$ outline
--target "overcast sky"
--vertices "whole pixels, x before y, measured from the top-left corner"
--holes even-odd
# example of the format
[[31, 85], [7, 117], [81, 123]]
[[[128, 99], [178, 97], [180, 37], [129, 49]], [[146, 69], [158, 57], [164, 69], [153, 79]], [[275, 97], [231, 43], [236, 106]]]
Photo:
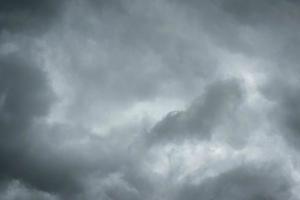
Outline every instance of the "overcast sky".
[[0, 7], [0, 200], [300, 200], [300, 195], [300, 19], [300, 1], [294, 0], [26, 0], [1, 0]]

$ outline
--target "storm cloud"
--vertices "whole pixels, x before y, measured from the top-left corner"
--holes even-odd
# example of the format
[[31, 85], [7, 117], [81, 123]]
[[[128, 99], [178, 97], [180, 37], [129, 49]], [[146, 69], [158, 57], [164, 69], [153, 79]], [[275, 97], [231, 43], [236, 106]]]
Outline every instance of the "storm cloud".
[[300, 17], [300, 3], [292, 0], [257, 0], [251, 1], [229, 0], [188, 0], [184, 1], [176, 0], [72, 0], [68, 1], [32, 0], [26, 1], [9, 0], [1, 2], [0, 13], [0, 199], [11, 200], [25, 200], [29, 199], [54, 200], [71, 199], [104, 200], [203, 199], [226, 200], [279, 199], [296, 200], [300, 198], [299, 158], [300, 140], [299, 52], [300, 30], [298, 24]]

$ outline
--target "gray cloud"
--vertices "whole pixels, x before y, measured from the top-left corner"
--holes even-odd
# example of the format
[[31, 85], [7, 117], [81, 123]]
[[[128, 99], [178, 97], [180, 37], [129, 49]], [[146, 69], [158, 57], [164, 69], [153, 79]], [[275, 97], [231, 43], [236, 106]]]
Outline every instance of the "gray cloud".
[[13, 200], [18, 199], [27, 200], [31, 199], [38, 200], [42, 199], [45, 200], [56, 200], [58, 199], [54, 196], [44, 192], [38, 191], [32, 188], [28, 187], [27, 187], [18, 181], [17, 180], [13, 180], [5, 185], [5, 187], [1, 188], [1, 196], [0, 194], [1, 199], [6, 200]]
[[0, 27], [1, 31], [7, 31], [15, 33], [20, 31], [24, 32], [23, 31], [31, 33], [43, 31], [45, 29], [49, 26], [60, 12], [62, 8], [64, 1], [59, 1], [53, 0], [55, 1], [41, 0], [43, 1], [32, 0], [24, 2], [25, 1], [19, 1], [15, 0], [9, 1], [4, 0], [1, 4], [2, 4], [0, 11]]
[[244, 165], [246, 166], [240, 166], [219, 175], [215, 177], [208, 178], [198, 185], [192, 184], [184, 185], [176, 199], [186, 199], [190, 200], [199, 199], [213, 199], [224, 200], [247, 199], [251, 200], [255, 199], [259, 200], [270, 199], [291, 199], [291, 192], [292, 182], [289, 176], [283, 171], [272, 165], [260, 166]]
[[[299, 3], [291, 0], [281, 1], [255, 1], [243, 2], [235, 0], [197, 1], [136, 1], [103, 0], [43, 1], [32, 0], [25, 2], [11, 0], [2, 2], [0, 16], [0, 198], [9, 200], [20, 199], [91, 199], [118, 200], [155, 199], [298, 199], [299, 171], [296, 153], [299, 149], [299, 68], [299, 29], [297, 25], [299, 20]], [[276, 155], [271, 155], [270, 147], [274, 143]], [[272, 159], [276, 164], [265, 164]]]
[[183, 139], [210, 139], [215, 127], [222, 123], [222, 121], [230, 116], [233, 116], [240, 105], [243, 101], [244, 92], [240, 81], [232, 79], [233, 80], [228, 80], [218, 81], [209, 85], [205, 89], [204, 94], [200, 97], [185, 111], [171, 112], [162, 120], [155, 125], [149, 134], [148, 142], [149, 141], [161, 142], [166, 140], [179, 141]]
[[[40, 189], [48, 190], [48, 191], [61, 189], [64, 187], [72, 187], [69, 174], [69, 168], [64, 168], [65, 164], [61, 163], [58, 159], [49, 154], [47, 147], [43, 149], [44, 153], [38, 152], [34, 152], [33, 146], [35, 142], [39, 142], [39, 135], [32, 127], [35, 121], [44, 116], [48, 113], [52, 101], [54, 100], [53, 93], [49, 87], [44, 72], [39, 69], [27, 60], [16, 55], [6, 56], [1, 58], [1, 113], [0, 129], [2, 139], [1, 142], [1, 176], [4, 180], [9, 179], [18, 179], [34, 186]], [[59, 163], [52, 163], [54, 161]]]
[[[298, 80], [297, 79], [290, 82], [282, 80], [281, 78], [273, 78], [267, 83], [269, 84], [263, 86], [262, 90], [266, 97], [274, 104], [272, 109], [269, 114], [269, 117], [273, 126], [274, 132], [278, 133], [284, 136], [287, 140], [293, 146], [297, 149], [299, 148], [299, 100], [300, 98], [298, 94], [299, 92], [299, 88], [297, 84]], [[273, 84], [277, 84], [276, 88]], [[295, 83], [292, 82], [295, 81]]]

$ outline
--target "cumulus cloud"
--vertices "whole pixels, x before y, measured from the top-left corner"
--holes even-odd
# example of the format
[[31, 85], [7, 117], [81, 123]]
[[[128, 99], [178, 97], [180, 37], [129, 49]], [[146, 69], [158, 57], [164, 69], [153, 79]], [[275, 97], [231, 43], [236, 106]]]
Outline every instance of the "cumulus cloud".
[[87, 0], [55, 1], [45, 0], [15, 1], [2, 1], [0, 12], [0, 198], [9, 200], [38, 199], [44, 200], [77, 199], [129, 200], [142, 199], [214, 199], [218, 200], [251, 199], [299, 199], [299, 160], [297, 156], [299, 149], [299, 60], [299, 2], [291, 0], [280, 1], [258, 0], [244, 2], [233, 0], [196, 1], [158, 0], [151, 1]]

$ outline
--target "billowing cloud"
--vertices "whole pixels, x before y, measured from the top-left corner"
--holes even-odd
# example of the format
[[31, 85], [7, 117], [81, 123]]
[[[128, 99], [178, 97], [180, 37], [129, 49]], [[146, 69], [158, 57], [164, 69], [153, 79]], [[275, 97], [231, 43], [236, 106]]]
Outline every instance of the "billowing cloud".
[[299, 149], [299, 89], [299, 2], [291, 0], [280, 1], [258, 0], [246, 2], [235, 0], [196, 1], [158, 0], [151, 1], [87, 0], [56, 1], [44, 0], [16, 1], [2, 1], [0, 15], [0, 199], [10, 200], [23, 199], [59, 200], [64, 199], [112, 200], [165, 199], [213, 199], [217, 200], [254, 199], [299, 199], [299, 160], [297, 156]]
[[[54, 99], [53, 93], [49, 87], [47, 79], [44, 72], [25, 59], [21, 58], [17, 55], [6, 56], [1, 58], [1, 114], [0, 129], [2, 139], [1, 142], [1, 176], [5, 179], [16, 179], [22, 181], [40, 189], [51, 190], [59, 189], [68, 185], [71, 187], [69, 180], [69, 169], [64, 169], [64, 164], [61, 163], [59, 167], [55, 167], [52, 160], [54, 159], [46, 147], [43, 152], [36, 152], [35, 145], [39, 145], [39, 139], [40, 135], [33, 128], [34, 123], [49, 112], [50, 106]], [[51, 180], [54, 176], [57, 177]]]

